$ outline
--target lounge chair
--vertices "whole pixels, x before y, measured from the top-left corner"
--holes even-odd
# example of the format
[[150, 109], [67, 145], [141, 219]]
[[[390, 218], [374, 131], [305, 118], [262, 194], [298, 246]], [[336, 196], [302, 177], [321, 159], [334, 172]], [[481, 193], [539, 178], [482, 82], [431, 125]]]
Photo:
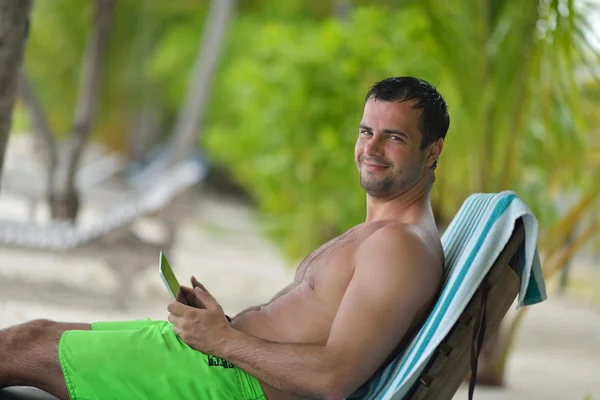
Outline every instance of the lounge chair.
[[395, 360], [352, 395], [349, 399], [428, 399], [443, 400], [452, 398], [470, 370], [472, 374], [469, 397], [473, 394], [479, 352], [485, 340], [497, 331], [500, 322], [518, 295], [517, 307], [539, 303], [547, 298], [537, 247], [538, 224], [533, 214], [515, 193], [506, 191], [496, 194], [474, 194], [467, 199], [442, 237], [446, 261], [445, 281], [443, 291], [425, 323], [404, 351]]
[[[415, 399], [440, 400], [452, 398], [470, 370], [474, 370], [470, 392], [472, 396], [476, 374], [476, 363], [479, 352], [486, 338], [498, 328], [500, 322], [518, 295], [517, 307], [538, 303], [546, 299], [545, 285], [537, 249], [537, 221], [525, 204], [512, 192], [507, 191], [497, 194], [475, 194], [468, 198], [442, 237], [446, 260], [445, 282], [443, 290], [429, 317], [404, 351], [395, 360], [352, 395], [348, 399]], [[42, 392], [29, 388], [12, 388], [0, 393], [0, 399], [46, 399], [54, 399]]]

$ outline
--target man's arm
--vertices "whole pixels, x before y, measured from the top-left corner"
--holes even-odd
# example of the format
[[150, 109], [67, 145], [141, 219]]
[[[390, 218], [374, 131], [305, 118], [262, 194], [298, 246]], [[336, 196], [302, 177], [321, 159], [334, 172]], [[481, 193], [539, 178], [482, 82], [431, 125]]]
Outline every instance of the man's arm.
[[422, 240], [407, 227], [386, 227], [375, 233], [360, 246], [356, 258], [355, 272], [342, 301], [333, 323], [327, 345], [287, 344], [269, 342], [233, 329], [227, 329], [220, 340], [210, 349], [211, 354], [224, 358], [266, 383], [284, 392], [301, 396], [324, 398], [341, 398], [350, 394], [369, 378], [396, 347], [406, 333], [418, 312], [430, 304], [437, 290], [441, 276], [434, 254], [426, 249]]

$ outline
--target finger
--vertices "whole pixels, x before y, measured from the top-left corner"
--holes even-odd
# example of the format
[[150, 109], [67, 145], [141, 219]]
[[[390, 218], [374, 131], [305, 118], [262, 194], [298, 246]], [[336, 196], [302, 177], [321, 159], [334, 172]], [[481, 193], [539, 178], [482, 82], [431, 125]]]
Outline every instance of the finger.
[[192, 276], [191, 279], [191, 283], [193, 288], [200, 286], [202, 286], [202, 284], [197, 280], [195, 276]]
[[214, 310], [218, 305], [217, 301], [214, 298], [210, 293], [203, 291], [198, 287], [197, 286], [194, 290], [197, 299], [202, 302], [203, 305], [209, 310]]
[[181, 286], [177, 294], [176, 299], [177, 301], [186, 305], [190, 304], [189, 303], [189, 300], [187, 295], [186, 294], [186, 289], [189, 289]]
[[203, 291], [209, 293], [210, 293], [203, 284], [198, 281], [193, 275], [192, 277], [192, 284], [194, 288], [198, 287]]
[[186, 309], [190, 308], [190, 307], [181, 303], [177, 301], [171, 301], [168, 305], [167, 310], [171, 313], [176, 315], [177, 316], [182, 316]]
[[181, 288], [182, 294], [184, 301], [182, 301], [178, 296], [177, 300], [183, 304], [190, 306], [194, 308], [205, 308], [197, 299], [194, 292], [194, 289], [188, 287], [182, 286]]
[[192, 288], [187, 288], [186, 286], [185, 294], [187, 301], [187, 305], [189, 305], [193, 307], [196, 307], [196, 303], [197, 303], [196, 297], [194, 293], [194, 289]]
[[168, 316], [168, 321], [176, 327], [177, 327], [180, 325], [181, 321], [181, 317], [179, 317], [171, 313]]
[[178, 327], [174, 325], [173, 328], [174, 333], [178, 336], [181, 336], [181, 331]]

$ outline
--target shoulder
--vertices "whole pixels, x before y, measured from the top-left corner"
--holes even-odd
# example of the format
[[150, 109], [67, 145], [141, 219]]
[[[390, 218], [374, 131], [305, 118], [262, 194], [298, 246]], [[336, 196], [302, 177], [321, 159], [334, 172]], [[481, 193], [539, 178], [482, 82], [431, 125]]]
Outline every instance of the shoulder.
[[375, 253], [384, 256], [388, 254], [392, 256], [401, 254], [402, 258], [410, 257], [427, 258], [431, 257], [435, 258], [437, 251], [436, 247], [427, 236], [423, 229], [417, 226], [401, 223], [392, 222], [381, 226], [367, 238], [362, 242], [358, 249], [358, 254], [365, 253], [371, 254]]
[[363, 268], [392, 277], [396, 276], [401, 279], [409, 278], [425, 284], [437, 286], [442, 274], [442, 263], [439, 252], [439, 248], [432, 237], [428, 236], [426, 232], [418, 226], [400, 223], [390, 223], [382, 226], [363, 241], [357, 250], [356, 257], [356, 268]]

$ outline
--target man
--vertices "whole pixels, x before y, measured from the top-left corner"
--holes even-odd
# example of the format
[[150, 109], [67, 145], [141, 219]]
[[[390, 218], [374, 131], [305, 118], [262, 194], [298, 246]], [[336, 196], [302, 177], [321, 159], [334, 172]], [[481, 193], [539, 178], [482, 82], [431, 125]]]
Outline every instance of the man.
[[278, 293], [266, 304], [248, 309], [229, 322], [218, 303], [201, 284], [192, 277], [192, 287], [182, 289], [188, 305], [174, 301], [168, 305], [168, 322], [140, 321], [113, 323], [79, 324], [33, 321], [0, 332], [0, 385], [34, 385], [64, 399], [128, 399], [223, 398], [256, 399], [343, 398], [351, 394], [396, 356], [424, 320], [440, 288], [444, 260], [443, 251], [430, 204], [430, 192], [434, 179], [434, 172], [449, 125], [447, 106], [439, 93], [424, 81], [410, 77], [386, 79], [374, 85], [367, 94], [355, 149], [355, 160], [367, 198], [366, 221], [313, 251], [299, 266], [294, 281]]

